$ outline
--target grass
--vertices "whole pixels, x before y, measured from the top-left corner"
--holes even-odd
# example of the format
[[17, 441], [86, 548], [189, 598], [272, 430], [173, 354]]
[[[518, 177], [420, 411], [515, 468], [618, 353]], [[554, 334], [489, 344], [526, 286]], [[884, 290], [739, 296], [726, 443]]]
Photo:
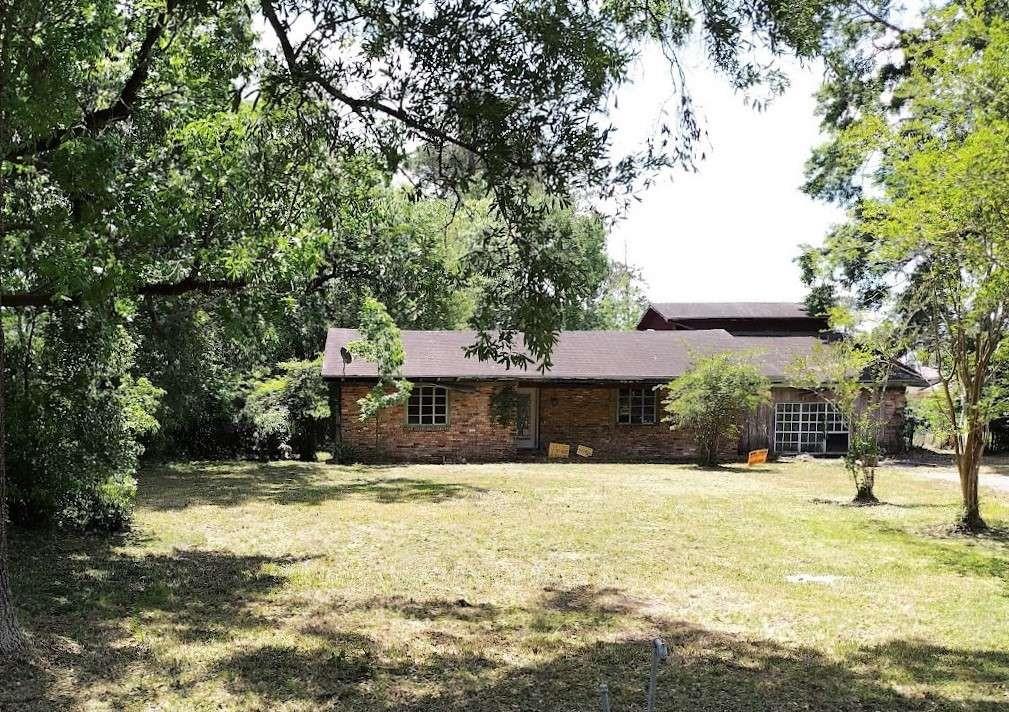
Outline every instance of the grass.
[[[887, 505], [868, 508], [844, 507], [853, 491], [839, 464], [818, 462], [702, 470], [687, 466], [548, 464], [345, 468], [318, 464], [190, 464], [149, 469], [141, 478], [135, 529], [126, 536], [100, 538], [17, 532], [12, 561], [23, 622], [36, 636], [37, 658], [0, 674], [0, 709], [121, 710], [594, 710], [599, 682], [608, 681], [615, 711], [641, 709], [651, 636], [662, 635], [673, 651], [659, 678], [660, 710], [1009, 710], [1009, 544], [1004, 536], [972, 540], [942, 537], [940, 526], [956, 515], [957, 487], [899, 471], [880, 471], [877, 492]], [[991, 524], [1009, 524], [1009, 497], [985, 491], [984, 512]]]

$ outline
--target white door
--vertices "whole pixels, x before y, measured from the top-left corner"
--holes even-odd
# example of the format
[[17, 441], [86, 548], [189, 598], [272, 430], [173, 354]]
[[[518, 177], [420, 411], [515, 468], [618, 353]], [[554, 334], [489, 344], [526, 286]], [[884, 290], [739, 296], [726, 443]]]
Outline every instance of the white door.
[[516, 445], [520, 448], [533, 449], [537, 447], [538, 433], [538, 390], [533, 388], [519, 388], [515, 390], [517, 399], [516, 408]]

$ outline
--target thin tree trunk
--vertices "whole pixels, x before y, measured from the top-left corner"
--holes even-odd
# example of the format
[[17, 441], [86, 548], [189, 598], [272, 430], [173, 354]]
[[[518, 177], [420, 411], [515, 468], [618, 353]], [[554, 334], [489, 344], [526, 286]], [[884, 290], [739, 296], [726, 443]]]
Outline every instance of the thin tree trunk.
[[[8, 508], [6, 470], [6, 388], [6, 343], [3, 319], [3, 304], [0, 302], [0, 658], [18, 658], [24, 655], [28, 647], [26, 638], [18, 623], [13, 599], [8, 560]], [[0, 0], [0, 144], [6, 152], [10, 132], [7, 126], [6, 101], [8, 68], [7, 63], [7, 37], [10, 7], [7, 0]], [[6, 173], [0, 169], [0, 205], [1, 207], [6, 194]], [[6, 235], [3, 211], [0, 207], [0, 249], [3, 249]], [[5, 263], [4, 255], [0, 253], [0, 266]]]
[[963, 446], [957, 461], [962, 493], [963, 503], [961, 514], [957, 526], [964, 531], [973, 533], [987, 530], [987, 525], [980, 515], [979, 506], [979, 472], [984, 444], [984, 434], [975, 427], [971, 427], [964, 439]]
[[[3, 310], [0, 304], [0, 658], [13, 658], [22, 656], [27, 649], [27, 641], [18, 624], [11, 587], [8, 559], [7, 531], [8, 523], [8, 503], [7, 499], [5, 450], [6, 446], [5, 433], [6, 399], [6, 351], [5, 334], [2, 319]], [[2, 218], [0, 218], [0, 237], [2, 237]], [[2, 195], [3, 182], [0, 182], [0, 195]]]

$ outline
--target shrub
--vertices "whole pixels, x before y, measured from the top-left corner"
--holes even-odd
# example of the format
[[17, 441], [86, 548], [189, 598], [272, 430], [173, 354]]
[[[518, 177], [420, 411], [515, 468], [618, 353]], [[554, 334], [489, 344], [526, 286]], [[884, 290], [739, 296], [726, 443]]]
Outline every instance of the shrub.
[[144, 378], [135, 379], [129, 375], [134, 345], [126, 331], [118, 327], [97, 326], [87, 313], [68, 311], [41, 324], [27, 369], [9, 380], [8, 461], [10, 516], [21, 524], [32, 526], [58, 525], [65, 528], [116, 530], [128, 526], [137, 486], [133, 477], [142, 448], [138, 439], [158, 428], [154, 415], [163, 392]]
[[738, 437], [740, 424], [744, 417], [770, 399], [769, 382], [751, 365], [730, 354], [719, 354], [698, 360], [685, 374], [665, 385], [667, 394], [663, 401], [666, 417], [662, 420], [671, 423], [671, 428], [689, 430], [694, 436], [698, 464], [711, 466], [718, 463], [722, 446]]
[[276, 459], [282, 451], [289, 447], [304, 461], [314, 461], [330, 414], [326, 388], [321, 376], [321, 360], [287, 362], [279, 364], [279, 374], [261, 377], [250, 384], [240, 417], [250, 428], [253, 452], [266, 459]]

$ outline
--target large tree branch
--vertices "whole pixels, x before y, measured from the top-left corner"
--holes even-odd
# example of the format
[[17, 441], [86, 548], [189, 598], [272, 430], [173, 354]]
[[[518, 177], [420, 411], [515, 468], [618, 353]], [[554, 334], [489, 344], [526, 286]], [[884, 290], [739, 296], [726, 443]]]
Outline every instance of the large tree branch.
[[[201, 279], [192, 275], [176, 282], [157, 282], [140, 285], [129, 293], [138, 296], [165, 297], [176, 296], [192, 292], [199, 292], [207, 294], [218, 291], [238, 292], [249, 285], [245, 280], [214, 279]], [[84, 298], [84, 293], [80, 292], [70, 295], [59, 295], [51, 291], [7, 293], [0, 294], [0, 306], [20, 309], [32, 307], [46, 307], [55, 308], [80, 304]]]
[[894, 24], [879, 14], [873, 11], [857, 0], [853, 0], [853, 5], [874, 22], [881, 25], [885, 28], [895, 32], [899, 35], [904, 35], [906, 30]]
[[277, 38], [290, 73], [293, 78], [315, 83], [332, 98], [346, 106], [356, 113], [363, 116], [367, 109], [391, 117], [429, 139], [445, 142], [466, 150], [482, 158], [486, 157], [478, 145], [452, 135], [440, 128], [427, 123], [400, 108], [394, 107], [372, 98], [359, 98], [346, 94], [318, 72], [299, 63], [298, 58], [299, 51], [294, 48], [287, 33], [287, 28], [278, 16], [271, 0], [262, 0], [261, 5], [265, 16]]
[[147, 30], [134, 59], [132, 71], [124, 83], [116, 99], [107, 107], [85, 114], [78, 123], [72, 126], [58, 128], [48, 136], [40, 138], [33, 142], [16, 147], [6, 156], [8, 160], [45, 154], [58, 148], [67, 141], [84, 135], [97, 133], [110, 124], [130, 117], [140, 102], [140, 92], [148, 77], [151, 65], [156, 53], [157, 44], [165, 32], [172, 12], [179, 6], [180, 0], [167, 0], [165, 9], [156, 15], [154, 22]]

